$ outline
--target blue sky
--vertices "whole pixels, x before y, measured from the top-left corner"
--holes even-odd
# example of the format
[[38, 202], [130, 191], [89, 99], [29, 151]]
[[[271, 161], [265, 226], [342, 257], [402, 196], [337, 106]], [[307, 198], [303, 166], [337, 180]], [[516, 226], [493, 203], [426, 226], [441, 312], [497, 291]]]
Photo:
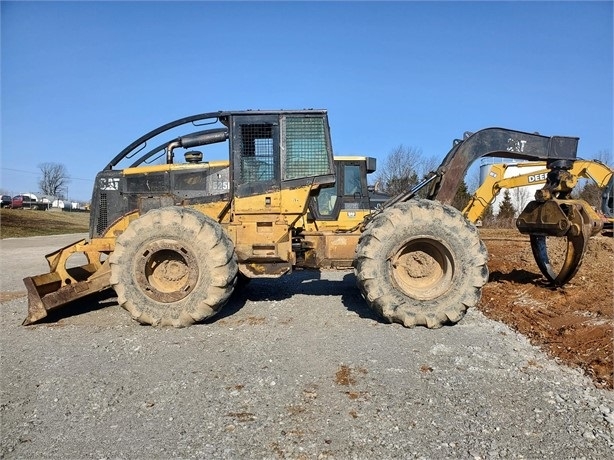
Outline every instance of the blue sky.
[[613, 2], [121, 2], [1, 2], [1, 189], [12, 194], [37, 190], [40, 162], [62, 162], [70, 173], [69, 197], [89, 201], [95, 174], [125, 146], [152, 128], [187, 115], [218, 110], [328, 108], [335, 154], [367, 154], [378, 158], [380, 166], [390, 151], [401, 144], [423, 150], [424, 155], [441, 160], [461, 133], [496, 126], [551, 135], [580, 136], [579, 155], [588, 159], [613, 149]]

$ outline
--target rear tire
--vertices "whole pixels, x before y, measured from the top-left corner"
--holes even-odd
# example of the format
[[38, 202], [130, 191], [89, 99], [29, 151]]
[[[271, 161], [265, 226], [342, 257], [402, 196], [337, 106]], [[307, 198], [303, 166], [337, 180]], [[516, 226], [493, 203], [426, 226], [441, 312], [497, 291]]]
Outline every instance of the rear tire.
[[423, 325], [429, 328], [437, 328], [443, 325], [457, 323], [465, 314], [467, 308], [474, 306], [479, 302], [482, 286], [488, 281], [487, 251], [475, 227], [454, 208], [431, 200], [412, 200], [391, 207], [374, 217], [362, 234], [356, 249], [355, 270], [358, 286], [370, 307], [389, 322], [398, 322], [407, 327]]
[[115, 249], [109, 258], [111, 270], [111, 284], [118, 296], [118, 303], [139, 322], [156, 326], [166, 326], [183, 327], [210, 317], [218, 312], [231, 295], [236, 281], [237, 265], [233, 244], [220, 225], [212, 219], [190, 208], [170, 207], [153, 210], [132, 222], [116, 241]]

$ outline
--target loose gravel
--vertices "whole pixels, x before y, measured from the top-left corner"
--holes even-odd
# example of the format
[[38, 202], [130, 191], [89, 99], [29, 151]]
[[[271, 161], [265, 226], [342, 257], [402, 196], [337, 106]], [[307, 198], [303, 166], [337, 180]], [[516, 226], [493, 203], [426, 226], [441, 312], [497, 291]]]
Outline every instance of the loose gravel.
[[351, 271], [300, 271], [278, 280], [254, 280], [235, 296], [214, 320], [184, 329], [159, 329], [135, 324], [108, 293], [78, 304], [65, 316], [31, 327], [20, 326], [28, 308], [24, 297], [1, 304], [0, 457], [9, 459], [70, 458], [78, 459], [259, 458], [336, 459], [391, 458], [611, 458], [614, 451], [614, 393], [596, 388], [581, 372], [555, 363], [513, 330], [473, 310], [457, 325], [436, 330], [410, 329], [378, 321], [358, 294]]

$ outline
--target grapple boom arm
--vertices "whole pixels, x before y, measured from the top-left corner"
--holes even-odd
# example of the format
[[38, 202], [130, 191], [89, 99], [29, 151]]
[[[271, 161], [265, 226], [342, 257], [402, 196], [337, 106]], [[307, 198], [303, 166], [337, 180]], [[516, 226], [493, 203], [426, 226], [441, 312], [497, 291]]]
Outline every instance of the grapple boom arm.
[[437, 200], [447, 204], [451, 203], [469, 167], [476, 159], [484, 157], [502, 157], [527, 160], [541, 160], [547, 162], [547, 167], [557, 164], [570, 167], [577, 156], [578, 137], [551, 136], [552, 137], [501, 128], [487, 128], [473, 133], [465, 133], [463, 140], [455, 140], [452, 148], [443, 160], [436, 173], [438, 178], [429, 185], [428, 198]]

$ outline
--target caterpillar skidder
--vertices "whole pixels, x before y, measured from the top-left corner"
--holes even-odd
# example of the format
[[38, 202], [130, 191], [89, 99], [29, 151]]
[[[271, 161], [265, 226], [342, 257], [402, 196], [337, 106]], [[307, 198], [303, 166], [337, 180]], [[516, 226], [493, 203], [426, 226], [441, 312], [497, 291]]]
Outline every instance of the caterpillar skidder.
[[[488, 278], [487, 253], [474, 225], [449, 205], [470, 164], [479, 157], [490, 156], [546, 161], [549, 172], [545, 185], [518, 218], [519, 231], [530, 234], [538, 265], [548, 267], [547, 276], [554, 284], [564, 284], [577, 272], [589, 237], [600, 230], [601, 220], [585, 202], [568, 198], [572, 187], [568, 172], [576, 158], [578, 138], [540, 135], [499, 128], [484, 129], [455, 141], [439, 168], [412, 189], [390, 199], [370, 213], [366, 183], [355, 179], [375, 169], [372, 160], [363, 158], [336, 173], [326, 110], [228, 111], [200, 114], [173, 121], [140, 137], [116, 155], [97, 176], [91, 202], [90, 237], [46, 255], [51, 272], [23, 279], [28, 291], [28, 315], [23, 324], [34, 323], [69, 302], [111, 287], [116, 292], [118, 303], [140, 323], [181, 327], [209, 318], [221, 309], [237, 284], [237, 278], [275, 278], [291, 272], [294, 267], [316, 268], [353, 265], [358, 286], [367, 304], [389, 322], [398, 322], [408, 327], [422, 325], [432, 328], [460, 321], [467, 308], [475, 305]], [[568, 239], [567, 257], [559, 273], [552, 273], [545, 245], [547, 235]], [[203, 153], [187, 149], [207, 146], [212, 154], [221, 143], [226, 145], [229, 161], [203, 161]], [[68, 260], [75, 254], [83, 254], [88, 263], [74, 268]], [[186, 163], [175, 163], [176, 153], [183, 151]], [[416, 192], [425, 187], [427, 199], [416, 199]]]

